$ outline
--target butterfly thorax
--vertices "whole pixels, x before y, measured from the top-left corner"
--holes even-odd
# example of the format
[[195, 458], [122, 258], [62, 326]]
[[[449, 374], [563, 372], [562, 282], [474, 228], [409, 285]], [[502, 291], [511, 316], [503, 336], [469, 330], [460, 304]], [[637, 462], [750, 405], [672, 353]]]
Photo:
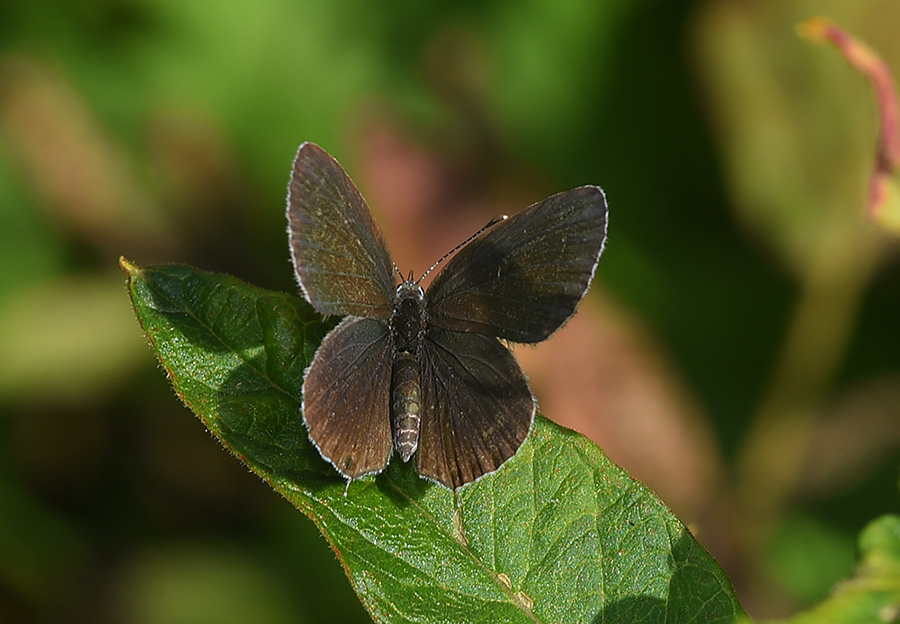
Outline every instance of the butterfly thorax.
[[424, 294], [422, 287], [409, 280], [402, 282], [396, 289], [390, 323], [395, 353], [407, 351], [415, 355], [418, 349], [418, 345], [425, 331]]
[[420, 428], [421, 402], [421, 390], [419, 376], [418, 350], [425, 331], [424, 291], [419, 285], [409, 279], [397, 286], [390, 323], [390, 327], [393, 343], [392, 394], [391, 416], [394, 446], [404, 462], [408, 461], [417, 449]]

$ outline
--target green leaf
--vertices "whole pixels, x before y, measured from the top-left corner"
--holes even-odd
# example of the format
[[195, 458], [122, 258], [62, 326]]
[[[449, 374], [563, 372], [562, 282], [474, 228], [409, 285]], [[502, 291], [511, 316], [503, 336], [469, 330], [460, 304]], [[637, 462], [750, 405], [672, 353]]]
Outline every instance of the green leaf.
[[900, 516], [888, 515], [871, 522], [863, 531], [859, 540], [861, 556], [856, 575], [838, 585], [833, 595], [816, 607], [789, 620], [785, 620], [785, 624], [863, 624], [900, 621]]
[[299, 412], [303, 373], [329, 326], [300, 298], [255, 288], [229, 276], [215, 275], [182, 266], [139, 268], [122, 259], [135, 312], [181, 399], [229, 449], [315, 523], [331, 544], [360, 599], [377, 622], [691, 622], [734, 622], [743, 612], [723, 571], [654, 495], [611, 462], [590, 440], [540, 418], [519, 453], [500, 470], [454, 492], [418, 477], [410, 464], [394, 461], [383, 474], [354, 482], [345, 496], [345, 481], [320, 457], [309, 441]]

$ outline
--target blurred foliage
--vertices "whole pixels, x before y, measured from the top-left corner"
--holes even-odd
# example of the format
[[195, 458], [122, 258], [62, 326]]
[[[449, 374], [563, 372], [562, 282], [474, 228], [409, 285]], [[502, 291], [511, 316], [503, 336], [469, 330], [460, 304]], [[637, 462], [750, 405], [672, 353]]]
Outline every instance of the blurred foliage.
[[[731, 575], [749, 613], [782, 615], [827, 592], [866, 520], [898, 508], [896, 486], [900, 439], [900, 273], [896, 242], [865, 220], [866, 191], [877, 142], [876, 106], [869, 85], [833, 50], [808, 45], [793, 32], [798, 22], [823, 13], [864, 41], [896, 70], [900, 65], [897, 4], [889, 0], [635, 1], [396, 3], [358, 1], [221, 3], [162, 0], [5, 1], [0, 6], [0, 459], [0, 619], [7, 621], [203, 621], [202, 603], [217, 590], [238, 615], [242, 604], [266, 602], [270, 621], [367, 621], [332, 555], [311, 526], [218, 447], [172, 395], [134, 323], [115, 258], [123, 253], [140, 264], [176, 261], [234, 274], [260, 286], [294, 292], [282, 209], [291, 158], [302, 140], [316, 141], [340, 159], [373, 204], [401, 267], [421, 270], [489, 217], [578, 184], [601, 183], [611, 200], [610, 242], [587, 307], [569, 324], [593, 333], [586, 360], [564, 355], [556, 363], [589, 361], [591, 408], [578, 417], [566, 407], [545, 413], [591, 434], [610, 455], [669, 501]], [[791, 564], [827, 543], [834, 554], [832, 572], [812, 582]], [[545, 409], [562, 381], [528, 369]], [[424, 256], [402, 247], [404, 223]], [[432, 211], [395, 212], [414, 203], [404, 188]]]
[[790, 620], [791, 624], [818, 624], [824, 622], [837, 622], [849, 624], [896, 621], [900, 611], [897, 589], [900, 578], [900, 515], [886, 515], [871, 522], [863, 530], [858, 540], [859, 562], [852, 577], [843, 581], [834, 587], [830, 596], [815, 607]]

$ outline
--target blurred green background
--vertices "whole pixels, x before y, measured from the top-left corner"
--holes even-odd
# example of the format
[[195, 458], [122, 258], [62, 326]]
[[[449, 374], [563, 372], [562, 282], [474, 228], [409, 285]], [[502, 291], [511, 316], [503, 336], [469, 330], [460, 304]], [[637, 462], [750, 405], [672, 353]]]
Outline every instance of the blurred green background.
[[453, 3], [259, 0], [253, 3], [158, 0], [7, 0], [0, 5], [0, 622], [368, 622], [328, 546], [309, 522], [227, 454], [175, 398], [134, 320], [116, 262], [120, 254], [139, 264], [178, 262], [230, 273], [264, 287], [295, 293], [283, 213], [289, 167], [298, 144], [314, 140], [339, 159], [370, 201], [402, 270], [420, 272], [490, 217], [515, 211], [551, 193], [591, 182], [605, 187], [611, 207], [609, 244], [582, 312], [545, 347], [518, 351], [546, 416], [588, 434], [618, 462], [661, 494], [726, 569], [751, 615], [783, 615], [819, 599], [854, 566], [855, 536], [868, 519], [896, 510], [900, 440], [900, 272], [896, 242], [865, 219], [866, 186], [874, 157], [877, 118], [870, 87], [833, 49], [811, 46], [793, 33], [796, 22], [826, 13], [900, 68], [900, 4], [889, 0], [832, 1], [504, 0]]

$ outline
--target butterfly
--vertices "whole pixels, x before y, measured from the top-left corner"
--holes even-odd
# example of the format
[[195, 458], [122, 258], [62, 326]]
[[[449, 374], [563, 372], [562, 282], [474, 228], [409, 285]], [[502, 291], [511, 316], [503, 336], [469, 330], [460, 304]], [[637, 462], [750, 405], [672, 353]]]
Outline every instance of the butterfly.
[[494, 220], [459, 247], [425, 291], [411, 273], [405, 279], [394, 264], [383, 235], [360, 192], [337, 161], [314, 143], [303, 143], [296, 154], [289, 184], [287, 210], [291, 255], [302, 294], [318, 313], [345, 317], [325, 337], [306, 372], [302, 392], [302, 414], [311, 440], [322, 456], [349, 482], [385, 470], [395, 451], [405, 463], [414, 458], [418, 475], [454, 490], [500, 468], [520, 448], [531, 428], [537, 408], [525, 376], [504, 342], [535, 343], [545, 340], [571, 317], [588, 288], [606, 242], [607, 206], [604, 192], [597, 186], [584, 186], [549, 197], [508, 218]]

